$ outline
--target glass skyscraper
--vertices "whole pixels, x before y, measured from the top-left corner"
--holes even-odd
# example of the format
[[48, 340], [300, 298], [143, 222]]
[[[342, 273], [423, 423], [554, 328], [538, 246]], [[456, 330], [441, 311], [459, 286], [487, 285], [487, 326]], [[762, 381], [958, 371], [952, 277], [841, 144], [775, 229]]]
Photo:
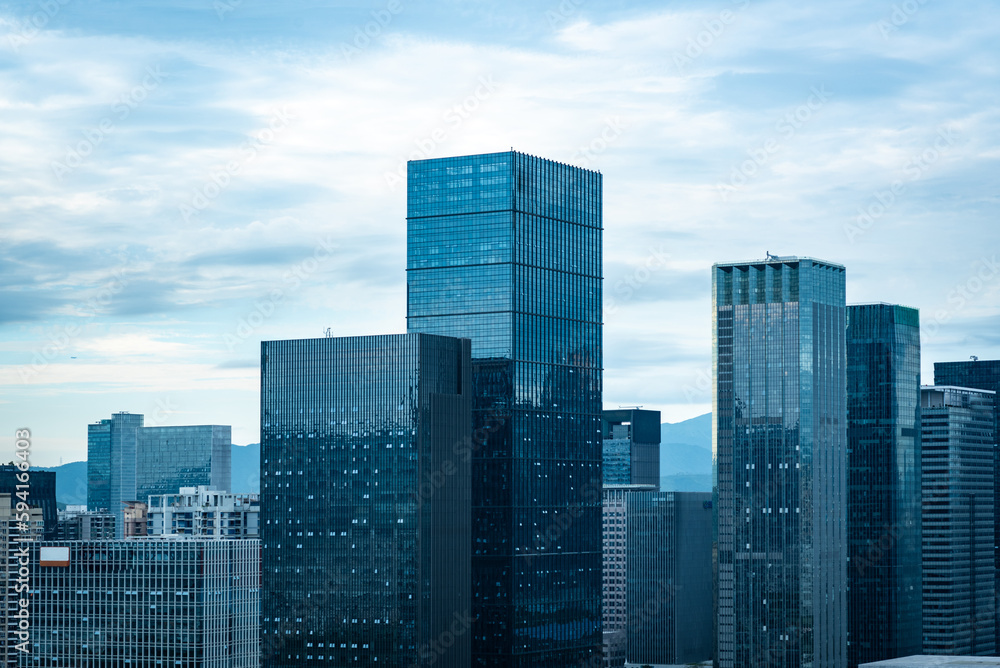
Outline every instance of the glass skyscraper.
[[627, 661], [630, 666], [700, 663], [711, 658], [713, 649], [712, 622], [713, 574], [711, 560], [713, 503], [711, 493], [685, 492], [650, 492], [635, 491], [626, 493], [625, 510], [627, 521], [626, 615]]
[[848, 416], [848, 620], [848, 667], [855, 668], [860, 664], [920, 654], [922, 645], [921, 544], [920, 351], [919, 311], [911, 308], [885, 303], [848, 306], [847, 350]]
[[845, 267], [811, 258], [771, 257], [763, 261], [717, 264], [713, 268], [713, 482], [717, 512], [714, 531], [717, 548], [715, 665], [725, 668], [845, 668], [847, 657], [846, 412]]
[[513, 152], [416, 161], [408, 163], [407, 233], [408, 330], [471, 338], [474, 373], [474, 422], [478, 433], [473, 458], [473, 645], [473, 666], [503, 668], [560, 668], [601, 660], [601, 586], [602, 178], [598, 172]]
[[372, 668], [407, 668], [432, 664], [444, 668], [469, 668], [472, 618], [470, 596], [470, 462], [472, 454], [470, 341], [422, 334], [261, 342], [261, 532], [263, 548], [262, 636], [264, 668], [315, 666], [362, 666]]
[[87, 506], [92, 511], [105, 510], [115, 516], [116, 538], [124, 538], [124, 502], [136, 499], [136, 456], [138, 432], [143, 427], [143, 414], [116, 413], [109, 419], [103, 419], [88, 426], [88, 454], [87, 463], [88, 479]]
[[145, 503], [150, 495], [177, 494], [181, 487], [207, 486], [217, 490], [231, 491], [231, 426], [215, 425], [144, 427], [138, 431], [136, 475], [136, 499]]
[[921, 392], [922, 458], [923, 626], [923, 652], [928, 654], [990, 656], [996, 651], [994, 592], [994, 505], [995, 395], [992, 391], [942, 386], [923, 387]]
[[[964, 387], [993, 391], [1000, 397], [1000, 360], [981, 360], [974, 357], [967, 361], [951, 362], [935, 362], [934, 367], [934, 381], [936, 385]], [[996, 646], [1000, 651], [1000, 400], [997, 400], [995, 408], [996, 421], [994, 432], [998, 447], [994, 448], [994, 509], [995, 601], [994, 609], [998, 611], [995, 634], [996, 638]]]
[[604, 485], [623, 485], [638, 484], [659, 486], [660, 470], [661, 415], [659, 411], [632, 409], [612, 409], [603, 411], [603, 457], [602, 472]]

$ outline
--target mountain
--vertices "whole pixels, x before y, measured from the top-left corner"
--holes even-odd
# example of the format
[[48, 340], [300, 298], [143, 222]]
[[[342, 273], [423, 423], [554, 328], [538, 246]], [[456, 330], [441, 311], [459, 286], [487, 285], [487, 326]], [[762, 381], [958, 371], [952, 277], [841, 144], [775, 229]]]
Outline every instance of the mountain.
[[665, 491], [711, 491], [712, 453], [711, 414], [710, 413], [677, 423], [665, 423], [661, 425], [661, 441], [660, 464], [661, 488]]
[[68, 463], [55, 467], [32, 467], [32, 470], [47, 471], [56, 471], [56, 496], [57, 504], [66, 505], [85, 505], [87, 501], [87, 461], [82, 461]]

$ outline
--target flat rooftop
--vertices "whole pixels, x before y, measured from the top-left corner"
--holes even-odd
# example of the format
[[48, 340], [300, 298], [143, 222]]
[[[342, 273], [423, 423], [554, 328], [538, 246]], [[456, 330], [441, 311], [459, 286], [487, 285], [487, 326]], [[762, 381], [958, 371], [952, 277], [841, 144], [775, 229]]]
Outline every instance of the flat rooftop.
[[858, 668], [924, 668], [929, 667], [952, 668], [971, 668], [1000, 667], [1000, 657], [974, 657], [918, 655], [908, 657], [862, 664]]

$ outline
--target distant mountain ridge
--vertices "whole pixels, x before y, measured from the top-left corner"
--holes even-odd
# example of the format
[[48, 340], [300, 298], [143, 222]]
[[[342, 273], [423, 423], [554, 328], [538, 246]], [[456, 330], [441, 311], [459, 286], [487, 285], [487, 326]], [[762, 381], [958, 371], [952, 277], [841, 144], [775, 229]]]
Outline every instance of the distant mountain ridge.
[[664, 491], [712, 491], [712, 453], [711, 412], [679, 423], [662, 423], [661, 428], [660, 469], [661, 487]]

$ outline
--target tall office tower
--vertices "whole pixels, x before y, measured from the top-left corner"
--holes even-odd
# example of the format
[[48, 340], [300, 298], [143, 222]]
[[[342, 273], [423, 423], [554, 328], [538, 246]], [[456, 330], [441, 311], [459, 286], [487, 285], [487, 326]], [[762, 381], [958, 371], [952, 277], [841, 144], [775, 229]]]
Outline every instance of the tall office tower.
[[995, 392], [946, 386], [929, 386], [921, 390], [922, 459], [923, 619], [923, 649], [925, 653], [952, 655], [993, 655], [996, 649], [994, 591], [994, 507]]
[[260, 595], [261, 565], [259, 540], [225, 541], [206, 539], [142, 539], [129, 540], [44, 542], [34, 544], [31, 549], [29, 652], [18, 655], [22, 668], [41, 666], [158, 666], [256, 668], [260, 667]]
[[627, 525], [627, 571], [626, 600], [627, 666], [664, 665], [683, 665], [712, 659], [714, 640], [712, 632], [713, 586], [712, 550], [713, 506], [712, 493], [680, 492], [628, 492], [626, 503]]
[[[58, 512], [56, 498], [56, 473], [52, 471], [40, 471], [32, 469], [28, 472], [28, 482], [23, 483], [20, 476], [23, 472], [14, 464], [1, 464], [0, 469], [0, 494], [9, 494], [15, 499], [15, 503], [22, 500], [31, 506], [42, 510], [45, 525], [44, 529], [45, 539], [53, 539], [56, 535], [58, 520]], [[27, 484], [28, 488], [23, 488]]]
[[651, 494], [657, 490], [656, 485], [605, 485], [602, 490], [602, 545], [603, 549], [602, 590], [602, 606], [603, 668], [620, 668], [625, 665], [627, 642], [626, 626], [627, 622], [626, 591], [627, 569], [627, 539], [628, 533], [626, 500], [631, 492], [643, 492]]
[[261, 509], [264, 574], [263, 609], [264, 668], [345, 665], [396, 668], [434, 664], [446, 668], [468, 668], [470, 660], [471, 440], [471, 368], [469, 340], [421, 334], [261, 342]]
[[116, 538], [124, 538], [124, 503], [136, 498], [136, 449], [138, 434], [143, 425], [142, 414], [116, 413], [109, 419], [103, 419], [88, 426], [88, 453], [87, 464], [88, 480], [87, 505], [91, 511], [108, 511], [116, 517]]
[[845, 271], [842, 266], [808, 258], [770, 256], [764, 261], [718, 264], [713, 267], [713, 481], [716, 497], [717, 580], [716, 585], [717, 627], [715, 663], [723, 668], [844, 668], [847, 659], [846, 410]]
[[659, 485], [660, 469], [661, 415], [659, 411], [632, 409], [603, 410], [602, 430], [603, 436], [603, 457], [602, 472], [604, 485], [627, 485], [632, 484]]
[[599, 173], [511, 151], [500, 153], [408, 162], [408, 330], [471, 338], [475, 388], [474, 421], [478, 435], [473, 460], [473, 664], [478, 667], [514, 668], [575, 666], [601, 658], [601, 569], [602, 189]]
[[19, 499], [16, 494], [0, 493], [0, 585], [0, 666], [16, 666], [20, 654], [27, 648], [22, 638], [21, 619], [31, 623], [31, 611], [27, 588], [30, 582], [30, 569], [24, 557], [29, 551], [32, 544], [43, 539], [45, 528], [43, 509], [34, 507], [18, 510]]
[[178, 494], [149, 496], [148, 529], [150, 535], [183, 535], [229, 539], [256, 538], [260, 536], [259, 518], [260, 512], [259, 496], [255, 494], [235, 494], [200, 486], [181, 488]]
[[847, 354], [848, 474], [848, 666], [856, 668], [859, 664], [919, 654], [922, 649], [920, 392], [920, 345], [919, 312], [915, 309], [889, 304], [848, 305]]
[[208, 486], [218, 490], [231, 490], [231, 425], [197, 425], [193, 426], [178, 426], [144, 427], [138, 431], [136, 469], [136, 494], [134, 498], [145, 503], [149, 495], [176, 494], [181, 487]]
[[[983, 360], [973, 357], [969, 361], [951, 362], [938, 362], [934, 364], [934, 385], [962, 387], [994, 391], [1000, 396], [1000, 360]], [[997, 611], [995, 635], [998, 651], [1000, 651], [1000, 400], [997, 400], [995, 410], [996, 423], [994, 433], [998, 446], [994, 450], [994, 503], [995, 607]]]

